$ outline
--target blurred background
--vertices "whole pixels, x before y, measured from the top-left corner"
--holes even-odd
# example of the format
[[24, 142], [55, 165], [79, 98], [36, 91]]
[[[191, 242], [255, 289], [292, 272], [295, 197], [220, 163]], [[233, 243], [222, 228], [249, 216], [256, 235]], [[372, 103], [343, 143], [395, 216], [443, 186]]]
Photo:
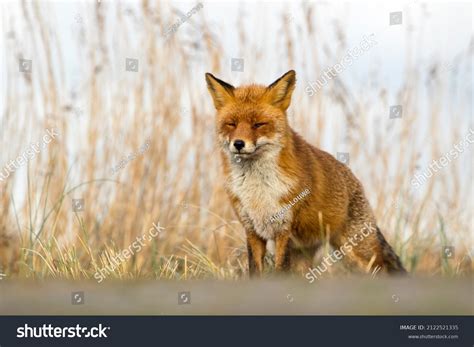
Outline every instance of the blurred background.
[[[268, 85], [289, 69], [296, 69], [298, 82], [288, 114], [290, 124], [310, 143], [346, 161], [365, 188], [380, 227], [410, 273], [422, 276], [463, 276], [472, 272], [473, 180], [473, 147], [468, 136], [474, 128], [472, 115], [473, 47], [471, 2], [326, 2], [204, 2], [46, 1], [38, 2], [8, 1], [1, 4], [0, 69], [0, 213], [0, 273], [9, 278], [88, 279], [107, 267], [109, 279], [239, 279], [245, 275], [247, 261], [244, 231], [236, 219], [224, 191], [219, 155], [215, 145], [214, 110], [203, 79], [207, 71], [234, 85], [257, 82]], [[307, 89], [370, 36], [376, 42], [312, 94]], [[124, 260], [117, 261], [117, 256], [157, 225], [164, 229]], [[448, 156], [451, 160], [434, 171], [432, 161]], [[52, 128], [57, 135], [48, 144], [42, 141]], [[344, 270], [334, 267], [325, 276], [343, 275]]]

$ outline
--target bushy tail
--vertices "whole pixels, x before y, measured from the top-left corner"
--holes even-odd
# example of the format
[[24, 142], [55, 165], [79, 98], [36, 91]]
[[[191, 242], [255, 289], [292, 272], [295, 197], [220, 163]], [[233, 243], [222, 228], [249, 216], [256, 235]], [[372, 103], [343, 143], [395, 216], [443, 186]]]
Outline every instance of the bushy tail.
[[382, 247], [382, 251], [383, 263], [386, 271], [390, 274], [406, 274], [407, 272], [403, 266], [398, 256], [391, 247], [388, 243], [378, 227], [377, 228], [377, 236]]

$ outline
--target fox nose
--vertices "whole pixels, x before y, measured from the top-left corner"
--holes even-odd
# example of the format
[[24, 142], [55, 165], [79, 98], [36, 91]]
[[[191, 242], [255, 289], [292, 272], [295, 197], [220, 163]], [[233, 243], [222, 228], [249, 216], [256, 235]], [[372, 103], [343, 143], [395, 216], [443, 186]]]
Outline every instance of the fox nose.
[[242, 140], [239, 139], [234, 141], [234, 146], [236, 149], [240, 151], [241, 149], [245, 147], [245, 142]]

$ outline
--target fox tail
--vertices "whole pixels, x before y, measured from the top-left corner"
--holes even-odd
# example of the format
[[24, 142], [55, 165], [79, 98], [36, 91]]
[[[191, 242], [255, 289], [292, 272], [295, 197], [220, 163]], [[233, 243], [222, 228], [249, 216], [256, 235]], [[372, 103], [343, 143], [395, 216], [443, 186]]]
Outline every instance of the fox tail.
[[382, 247], [382, 253], [383, 263], [385, 268], [388, 273], [393, 274], [406, 274], [407, 272], [403, 266], [398, 256], [386, 240], [378, 227], [377, 228], [377, 236]]

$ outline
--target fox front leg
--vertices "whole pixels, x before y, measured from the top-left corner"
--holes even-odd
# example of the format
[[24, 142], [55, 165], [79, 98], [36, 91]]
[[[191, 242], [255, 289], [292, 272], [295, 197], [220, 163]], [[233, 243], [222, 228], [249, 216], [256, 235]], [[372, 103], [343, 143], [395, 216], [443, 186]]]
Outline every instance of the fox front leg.
[[290, 254], [289, 248], [290, 244], [289, 245], [290, 239], [290, 232], [286, 231], [282, 231], [277, 234], [275, 238], [275, 270], [281, 272], [285, 271], [289, 271], [291, 267]]
[[247, 247], [248, 251], [249, 273], [250, 277], [255, 277], [262, 274], [264, 269], [264, 260], [266, 249], [266, 241], [255, 233], [253, 230], [250, 230], [246, 232], [247, 234]]

